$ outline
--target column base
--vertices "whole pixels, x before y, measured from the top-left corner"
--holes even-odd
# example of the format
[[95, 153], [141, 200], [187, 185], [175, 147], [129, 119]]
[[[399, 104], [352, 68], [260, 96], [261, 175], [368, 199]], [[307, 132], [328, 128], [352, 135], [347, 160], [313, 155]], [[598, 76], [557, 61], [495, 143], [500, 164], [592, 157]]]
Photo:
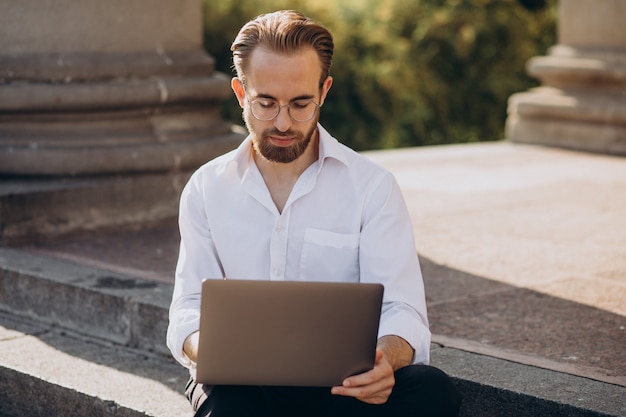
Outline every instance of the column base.
[[[51, 63], [50, 55], [7, 59], [6, 67], [0, 74], [0, 176], [76, 176], [177, 171], [195, 168], [212, 158], [238, 146], [245, 135], [243, 131], [234, 132], [231, 124], [224, 120], [220, 112], [220, 103], [232, 96], [229, 76], [213, 71], [213, 60], [202, 51], [172, 54], [168, 65], [156, 54], [63, 55], [61, 69], [43, 70]], [[37, 63], [39, 70], [27, 70], [30, 61]], [[133, 64], [137, 64], [136, 72], [131, 72]], [[5, 73], [12, 77], [3, 79]]]
[[558, 45], [551, 50], [550, 56], [532, 58], [528, 65], [528, 73], [540, 80], [544, 86], [525, 92], [512, 95], [509, 100], [508, 117], [506, 124], [507, 137], [513, 142], [548, 145], [584, 151], [618, 155], [626, 155], [626, 54], [618, 51], [598, 51]]
[[509, 115], [506, 126], [507, 136], [512, 142], [553, 146], [584, 151], [626, 156], [626, 96], [617, 94], [604, 94], [599, 92], [579, 91], [566, 91], [545, 86], [528, 92], [515, 94], [509, 100]]
[[188, 171], [175, 173], [130, 175], [72, 178], [0, 178], [0, 246], [11, 246], [36, 243], [73, 235], [85, 234], [108, 230], [139, 229], [177, 218], [179, 195], [192, 172]]

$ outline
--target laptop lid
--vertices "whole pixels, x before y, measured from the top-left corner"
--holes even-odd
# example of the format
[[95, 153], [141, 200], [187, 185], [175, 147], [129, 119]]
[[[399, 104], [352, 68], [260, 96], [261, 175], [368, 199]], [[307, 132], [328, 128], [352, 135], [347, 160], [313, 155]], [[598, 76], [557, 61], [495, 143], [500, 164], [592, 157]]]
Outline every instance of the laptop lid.
[[237, 280], [204, 280], [202, 287], [200, 329], [196, 381], [206, 384], [219, 385], [339, 386], [346, 377], [371, 369], [374, 365], [377, 336], [383, 296], [383, 285], [377, 284], [314, 282]]

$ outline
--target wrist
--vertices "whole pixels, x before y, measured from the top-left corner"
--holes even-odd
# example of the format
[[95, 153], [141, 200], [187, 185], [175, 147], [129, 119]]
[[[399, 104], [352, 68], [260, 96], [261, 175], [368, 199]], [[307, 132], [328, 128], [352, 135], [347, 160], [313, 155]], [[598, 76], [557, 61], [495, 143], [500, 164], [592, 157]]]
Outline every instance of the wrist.
[[193, 364], [197, 363], [198, 350], [199, 338], [199, 332], [197, 331], [188, 336], [185, 340], [183, 344], [183, 353]]
[[414, 350], [408, 342], [400, 336], [392, 335], [387, 335], [382, 337], [378, 340], [377, 347], [379, 349], [383, 352], [385, 358], [395, 371], [412, 363], [414, 355]]

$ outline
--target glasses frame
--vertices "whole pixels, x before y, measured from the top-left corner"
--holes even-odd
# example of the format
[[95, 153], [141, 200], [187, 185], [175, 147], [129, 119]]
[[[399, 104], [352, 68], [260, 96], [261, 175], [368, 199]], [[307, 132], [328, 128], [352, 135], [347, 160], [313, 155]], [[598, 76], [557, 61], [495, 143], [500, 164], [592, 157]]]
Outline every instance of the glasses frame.
[[[323, 105], [319, 104], [312, 99], [302, 99], [291, 101], [287, 103], [282, 105], [276, 100], [272, 98], [256, 98], [250, 101], [250, 97], [245, 97], [250, 107], [250, 112], [254, 118], [260, 121], [270, 121], [276, 119], [279, 115], [283, 107], [287, 107], [288, 114], [293, 121], [300, 122], [307, 122], [313, 119], [315, 115]], [[315, 105], [315, 109], [309, 118], [304, 120], [298, 119], [292, 116], [291, 109], [291, 105], [296, 101], [308, 101]], [[273, 117], [269, 118], [260, 118], [254, 113], [253, 108], [253, 103], [264, 100], [267, 101], [271, 101], [275, 102], [278, 107], [276, 113]]]

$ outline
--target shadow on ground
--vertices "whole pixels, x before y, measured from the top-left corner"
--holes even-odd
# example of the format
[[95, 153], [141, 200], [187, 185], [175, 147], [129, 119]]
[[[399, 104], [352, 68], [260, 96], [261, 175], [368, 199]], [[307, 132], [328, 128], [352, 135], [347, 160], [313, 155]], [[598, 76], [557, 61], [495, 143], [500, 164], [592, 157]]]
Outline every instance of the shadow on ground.
[[[445, 344], [453, 343], [453, 347], [490, 355], [626, 386], [626, 317], [578, 303], [473, 275], [434, 262], [421, 256], [431, 328], [434, 342]], [[177, 225], [172, 221], [150, 229], [110, 233], [64, 239], [21, 249], [54, 256], [81, 263], [128, 274], [144, 279], [172, 283], [179, 241]]]

